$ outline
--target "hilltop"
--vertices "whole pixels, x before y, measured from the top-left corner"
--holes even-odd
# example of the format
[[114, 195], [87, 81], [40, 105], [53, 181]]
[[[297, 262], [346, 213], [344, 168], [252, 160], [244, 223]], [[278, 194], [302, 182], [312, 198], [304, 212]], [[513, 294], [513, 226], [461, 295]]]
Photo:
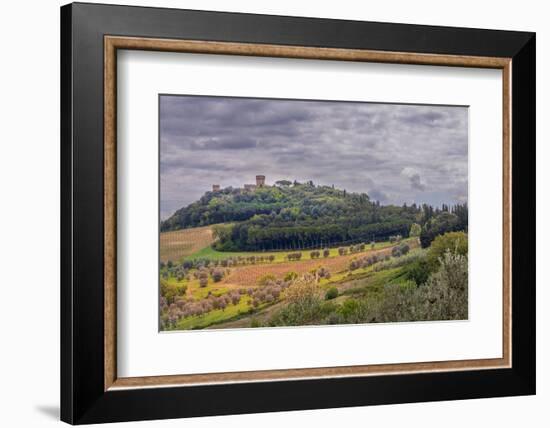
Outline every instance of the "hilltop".
[[395, 235], [408, 236], [412, 225], [416, 223], [423, 227], [426, 233], [433, 227], [433, 218], [441, 218], [446, 230], [464, 230], [467, 226], [467, 206], [459, 205], [451, 208], [443, 206], [441, 210], [426, 205], [420, 206], [413, 205], [409, 206], [381, 205], [376, 201], [372, 201], [366, 193], [354, 193], [328, 186], [318, 186], [311, 182], [303, 183], [282, 180], [271, 186], [265, 185], [263, 181], [259, 185], [240, 188], [227, 187], [222, 189], [216, 185], [197, 201], [176, 211], [173, 215], [161, 224], [161, 231], [169, 231], [217, 224], [214, 229], [217, 240], [215, 244], [216, 249], [224, 251], [244, 251], [316, 248], [344, 243], [386, 240]]

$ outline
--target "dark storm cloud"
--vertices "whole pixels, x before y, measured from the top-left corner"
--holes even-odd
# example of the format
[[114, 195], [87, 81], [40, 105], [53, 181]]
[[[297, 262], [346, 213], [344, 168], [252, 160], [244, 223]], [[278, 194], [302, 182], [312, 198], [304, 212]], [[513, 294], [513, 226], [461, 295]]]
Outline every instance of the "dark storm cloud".
[[367, 192], [373, 200], [395, 204], [425, 202], [435, 204], [467, 201], [468, 147], [467, 107], [456, 107], [285, 100], [182, 96], [161, 96], [160, 107], [161, 167], [161, 215], [164, 219], [175, 210], [196, 200], [215, 183], [223, 186], [241, 187], [245, 183], [253, 183], [256, 174], [266, 174], [268, 184], [283, 179], [303, 181], [312, 180], [317, 184], [333, 185], [355, 192]]

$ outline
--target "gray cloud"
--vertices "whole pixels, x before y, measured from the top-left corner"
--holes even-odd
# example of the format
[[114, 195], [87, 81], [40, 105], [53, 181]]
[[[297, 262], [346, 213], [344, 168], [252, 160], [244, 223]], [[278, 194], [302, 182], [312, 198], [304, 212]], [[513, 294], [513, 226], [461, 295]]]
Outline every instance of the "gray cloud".
[[190, 143], [190, 149], [197, 150], [233, 150], [246, 149], [253, 148], [257, 146], [257, 142], [253, 139], [244, 137], [243, 138], [231, 137], [227, 138], [219, 137], [218, 138], [198, 139]]
[[410, 184], [413, 189], [422, 191], [426, 190], [426, 185], [419, 172], [416, 168], [406, 167], [400, 173], [409, 179]]
[[196, 200], [215, 183], [223, 186], [241, 187], [243, 183], [253, 182], [256, 174], [266, 174], [268, 183], [281, 179], [312, 180], [317, 184], [334, 185], [354, 192], [367, 192], [372, 199], [387, 203], [455, 203], [467, 200], [468, 174], [468, 137], [467, 108], [459, 107], [338, 102], [187, 96], [160, 96], [160, 117], [161, 217], [165, 218], [179, 208]]
[[385, 203], [388, 199], [388, 195], [386, 194], [382, 191], [375, 189], [373, 189], [369, 191], [369, 197], [373, 199], [371, 200], [377, 200], [381, 202], [381, 203]]

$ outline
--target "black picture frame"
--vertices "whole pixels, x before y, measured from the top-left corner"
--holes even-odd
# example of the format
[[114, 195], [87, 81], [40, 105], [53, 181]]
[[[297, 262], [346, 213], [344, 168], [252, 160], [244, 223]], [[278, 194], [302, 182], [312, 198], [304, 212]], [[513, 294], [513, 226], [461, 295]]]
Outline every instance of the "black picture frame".
[[[61, 7], [61, 420], [77, 424], [294, 410], [535, 394], [535, 100], [535, 33], [260, 15], [75, 3]], [[436, 54], [503, 57], [512, 59], [512, 368], [477, 370], [353, 377], [104, 391], [104, 245], [104, 184], [103, 117], [104, 35], [127, 36], [358, 49]]]

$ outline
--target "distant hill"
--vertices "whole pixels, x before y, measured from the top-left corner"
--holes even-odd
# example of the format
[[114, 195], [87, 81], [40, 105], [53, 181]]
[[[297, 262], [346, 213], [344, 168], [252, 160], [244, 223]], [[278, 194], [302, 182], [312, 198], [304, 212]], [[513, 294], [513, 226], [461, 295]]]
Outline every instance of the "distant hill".
[[[251, 190], [230, 187], [213, 192], [207, 192], [197, 201], [176, 211], [173, 215], [161, 224], [161, 232], [222, 223], [228, 225], [215, 227], [217, 249], [229, 251], [242, 250], [267, 250], [309, 248], [346, 243], [388, 239], [392, 235], [408, 236], [412, 223], [424, 223], [432, 216], [441, 212], [428, 206], [383, 206], [371, 200], [366, 193], [353, 193], [327, 186], [315, 186], [311, 182], [303, 184], [283, 181], [284, 185], [258, 187]], [[458, 215], [448, 212], [453, 229], [465, 229]], [[467, 228], [467, 207], [465, 224]]]

